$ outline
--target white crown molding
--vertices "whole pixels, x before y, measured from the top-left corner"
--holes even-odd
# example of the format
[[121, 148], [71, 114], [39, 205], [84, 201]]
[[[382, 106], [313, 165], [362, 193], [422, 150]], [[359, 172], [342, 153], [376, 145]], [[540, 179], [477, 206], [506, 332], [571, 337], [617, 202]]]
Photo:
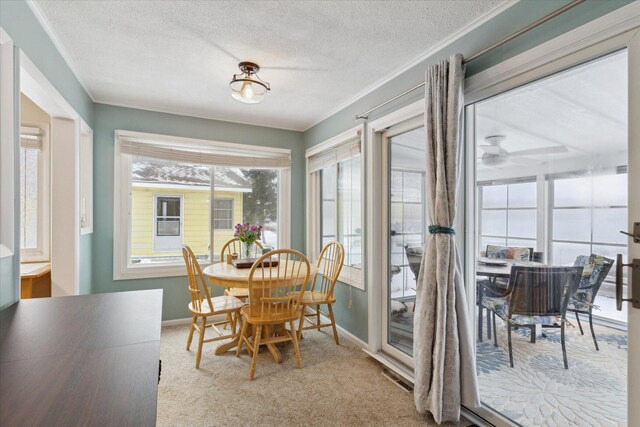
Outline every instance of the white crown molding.
[[77, 65], [54, 30], [46, 16], [35, 0], [26, 0], [27, 4], [46, 33], [78, 81], [92, 101], [96, 103], [95, 98], [85, 83], [82, 79]]
[[465, 103], [474, 102], [483, 98], [490, 92], [492, 87], [505, 81], [511, 79], [593, 45], [613, 38], [635, 29], [640, 29], [640, 2], [633, 2], [610, 13], [594, 20], [496, 65], [481, 72], [465, 79]]
[[297, 132], [303, 132], [303, 126], [295, 128], [279, 126], [271, 126], [263, 123], [238, 120], [231, 120], [213, 115], [196, 114], [181, 112], [176, 109], [166, 109], [146, 106], [142, 104], [116, 103], [113, 102], [103, 101], [98, 98], [93, 103], [115, 107], [128, 108], [143, 111], [168, 114], [185, 117], [219, 121], [229, 123], [247, 125], [268, 128], [277, 130], [281, 130]]
[[521, 0], [506, 0], [492, 9], [488, 12], [477, 18], [445, 38], [417, 57], [405, 64], [388, 75], [377, 81], [340, 104], [323, 115], [303, 131], [306, 131], [339, 112], [382, 86], [428, 58], [436, 54], [455, 41], [491, 20], [519, 2]]

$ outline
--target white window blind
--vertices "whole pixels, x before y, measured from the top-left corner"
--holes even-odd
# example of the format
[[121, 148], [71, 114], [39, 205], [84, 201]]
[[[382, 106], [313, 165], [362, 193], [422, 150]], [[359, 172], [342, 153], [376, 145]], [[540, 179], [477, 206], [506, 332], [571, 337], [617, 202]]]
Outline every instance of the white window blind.
[[189, 142], [168, 140], [164, 137], [160, 137], [156, 140], [146, 139], [119, 133], [120, 149], [123, 155], [135, 156], [193, 164], [213, 165], [226, 167], [283, 169], [290, 168], [291, 164], [290, 150], [262, 150], [258, 147], [224, 143], [219, 145], [204, 142], [201, 144]]
[[21, 148], [38, 150], [41, 151], [43, 150], [43, 130], [37, 127], [25, 126], [20, 126], [20, 146]]
[[360, 134], [332, 148], [323, 151], [317, 154], [308, 157], [308, 171], [309, 173], [318, 171], [337, 163], [358, 156], [361, 152], [361, 141]]

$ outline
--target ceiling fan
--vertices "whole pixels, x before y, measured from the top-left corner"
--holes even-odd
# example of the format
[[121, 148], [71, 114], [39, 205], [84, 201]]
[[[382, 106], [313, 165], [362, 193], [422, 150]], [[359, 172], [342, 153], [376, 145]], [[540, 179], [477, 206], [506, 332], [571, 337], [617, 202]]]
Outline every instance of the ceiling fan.
[[507, 151], [500, 144], [506, 139], [506, 135], [493, 135], [485, 137], [485, 143], [479, 146], [484, 152], [481, 157], [481, 161], [484, 165], [491, 166], [500, 165], [510, 161], [517, 163], [539, 163], [537, 160], [525, 157], [530, 156], [558, 153], [569, 151], [565, 146], [555, 146], [513, 151]]

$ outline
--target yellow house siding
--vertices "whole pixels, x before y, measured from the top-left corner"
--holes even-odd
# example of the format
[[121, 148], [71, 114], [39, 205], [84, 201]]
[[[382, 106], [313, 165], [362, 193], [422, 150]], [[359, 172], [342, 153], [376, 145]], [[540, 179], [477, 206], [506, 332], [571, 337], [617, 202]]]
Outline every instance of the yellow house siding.
[[[210, 214], [209, 190], [197, 190], [177, 188], [157, 188], [136, 186], [132, 188], [131, 247], [131, 253], [133, 257], [150, 257], [181, 256], [181, 252], [154, 251], [154, 195], [159, 194], [181, 196], [183, 200], [182, 210], [183, 220], [183, 230], [182, 243], [188, 244], [197, 255], [205, 255], [209, 254]], [[234, 225], [242, 220], [242, 192], [217, 191], [213, 194], [216, 198], [233, 199], [233, 210]], [[214, 254], [218, 255], [222, 247], [229, 239], [233, 238], [233, 229], [227, 230], [214, 230]]]

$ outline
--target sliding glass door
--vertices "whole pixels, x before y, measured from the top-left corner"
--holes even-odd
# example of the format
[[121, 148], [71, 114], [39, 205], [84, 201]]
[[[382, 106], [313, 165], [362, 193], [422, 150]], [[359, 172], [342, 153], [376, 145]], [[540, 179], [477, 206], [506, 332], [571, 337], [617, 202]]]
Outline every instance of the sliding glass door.
[[[475, 178], [467, 180], [467, 193], [473, 192], [475, 203], [467, 212], [474, 216], [468, 222], [475, 230], [467, 241], [468, 286], [474, 289], [477, 371], [483, 405], [520, 425], [619, 425], [627, 423], [627, 312], [615, 310], [615, 257], [621, 253], [626, 261], [628, 239], [618, 231], [628, 229], [629, 184], [628, 168], [639, 167], [639, 159], [631, 160], [628, 155], [628, 77], [627, 50], [622, 50], [467, 106], [468, 148], [474, 157], [469, 171]], [[560, 286], [552, 278], [552, 272], [570, 267], [576, 269], [575, 288], [566, 279], [563, 292], [552, 292]], [[527, 295], [544, 295], [544, 301], [522, 298]]]
[[416, 283], [425, 243], [426, 217], [424, 178], [425, 169], [424, 128], [419, 120], [391, 128], [383, 134], [383, 143], [388, 171], [385, 194], [387, 210], [387, 218], [385, 225], [387, 240], [384, 260], [386, 273], [383, 279], [383, 350], [408, 366], [413, 366], [413, 324], [416, 290]]

